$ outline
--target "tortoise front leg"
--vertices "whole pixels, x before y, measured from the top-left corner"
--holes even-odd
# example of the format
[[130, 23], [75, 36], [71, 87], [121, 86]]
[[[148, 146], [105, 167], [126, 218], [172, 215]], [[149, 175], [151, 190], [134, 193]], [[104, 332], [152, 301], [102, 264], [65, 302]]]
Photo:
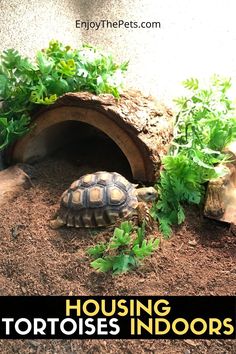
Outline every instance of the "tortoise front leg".
[[150, 214], [149, 208], [145, 202], [139, 202], [137, 208], [138, 225], [141, 226], [142, 226], [143, 222], [145, 222], [145, 228], [150, 231], [154, 228], [154, 221]]

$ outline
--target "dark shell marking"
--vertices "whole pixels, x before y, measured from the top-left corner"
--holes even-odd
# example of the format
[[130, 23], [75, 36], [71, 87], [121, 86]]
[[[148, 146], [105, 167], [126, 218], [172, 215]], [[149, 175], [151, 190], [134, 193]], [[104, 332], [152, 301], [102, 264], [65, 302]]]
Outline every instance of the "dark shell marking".
[[115, 172], [111, 173], [107, 172], [97, 172], [92, 174], [87, 174], [71, 184], [70, 188], [63, 193], [61, 199], [61, 205], [58, 215], [67, 226], [84, 227], [103, 227], [114, 223], [119, 218], [123, 218], [134, 212], [138, 204], [138, 202], [135, 191], [135, 186], [119, 174]]

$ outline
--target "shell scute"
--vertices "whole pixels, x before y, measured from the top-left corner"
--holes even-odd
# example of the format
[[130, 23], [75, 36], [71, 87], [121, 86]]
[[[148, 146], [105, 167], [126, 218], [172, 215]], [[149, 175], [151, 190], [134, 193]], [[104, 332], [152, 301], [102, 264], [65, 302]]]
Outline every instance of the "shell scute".
[[104, 188], [101, 187], [96, 185], [97, 186], [90, 187], [88, 191], [88, 207], [90, 208], [97, 207], [101, 207], [105, 205], [104, 195], [105, 191]]
[[97, 184], [103, 185], [104, 186], [108, 185], [112, 182], [113, 176], [113, 175], [107, 172], [98, 172], [96, 173], [97, 177]]
[[127, 197], [127, 196], [123, 190], [115, 186], [114, 187], [110, 187], [108, 193], [109, 204], [112, 205], [120, 205], [124, 203], [126, 201]]
[[96, 175], [94, 174], [88, 174], [86, 175], [81, 177], [78, 181], [80, 181], [79, 185], [82, 187], [89, 187], [94, 184], [96, 183]]
[[114, 173], [113, 179], [115, 184], [120, 187], [126, 191], [127, 191], [131, 188], [132, 184], [126, 179], [121, 175], [117, 173]]
[[72, 203], [74, 207], [78, 208], [82, 208], [84, 204], [83, 202], [84, 190], [78, 189], [76, 190], [71, 193], [72, 195]]

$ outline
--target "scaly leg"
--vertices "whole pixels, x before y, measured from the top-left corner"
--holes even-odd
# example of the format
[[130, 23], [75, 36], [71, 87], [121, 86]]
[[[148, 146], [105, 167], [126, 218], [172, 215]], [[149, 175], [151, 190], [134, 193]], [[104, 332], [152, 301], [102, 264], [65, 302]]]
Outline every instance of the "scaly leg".
[[49, 224], [52, 229], [57, 229], [65, 225], [65, 222], [59, 217], [55, 218], [57, 219], [51, 220], [50, 220]]
[[141, 226], [145, 221], [145, 226], [146, 230], [150, 231], [153, 230], [154, 226], [154, 221], [150, 214], [149, 209], [146, 203], [144, 202], [139, 202], [137, 208], [138, 221], [138, 225]]

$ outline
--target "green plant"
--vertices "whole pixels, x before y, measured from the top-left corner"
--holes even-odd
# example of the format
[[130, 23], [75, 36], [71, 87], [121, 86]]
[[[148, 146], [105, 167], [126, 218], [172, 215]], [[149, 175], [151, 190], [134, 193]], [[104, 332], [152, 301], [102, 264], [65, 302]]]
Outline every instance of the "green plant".
[[171, 226], [174, 224], [180, 224], [185, 220], [184, 205], [188, 203], [200, 204], [205, 192], [205, 182], [217, 177], [226, 174], [223, 165], [220, 169], [217, 165], [226, 162], [228, 157], [223, 150], [226, 145], [236, 138], [236, 119], [234, 115], [234, 109], [231, 101], [228, 97], [228, 91], [231, 86], [230, 80], [224, 79], [214, 76], [211, 80], [209, 88], [201, 88], [197, 79], [191, 79], [184, 81], [184, 87], [191, 91], [189, 97], [184, 97], [174, 100], [180, 109], [176, 117], [173, 142], [170, 148], [168, 155], [162, 159], [163, 169], [156, 187], [159, 193], [159, 201], [153, 205], [152, 212], [153, 217], [159, 221], [161, 231], [166, 236], [171, 235]]
[[103, 272], [111, 271], [115, 274], [123, 273], [133, 268], [137, 267], [144, 258], [151, 255], [157, 248], [159, 244], [159, 239], [155, 239], [145, 240], [145, 224], [143, 223], [142, 227], [138, 227], [135, 233], [131, 223], [127, 221], [121, 223], [120, 227], [115, 228], [113, 236], [109, 242], [96, 245], [87, 249], [87, 253], [95, 259], [95, 260], [91, 262], [91, 266], [97, 270]]
[[51, 41], [48, 48], [37, 52], [35, 61], [31, 62], [29, 58], [23, 58], [16, 50], [12, 49], [5, 50], [0, 56], [0, 150], [4, 148], [13, 141], [27, 132], [30, 121], [30, 115], [33, 109], [38, 105], [51, 105], [61, 95], [67, 92], [84, 91], [88, 91], [96, 94], [105, 93], [109, 93], [118, 98], [122, 86], [123, 74], [127, 70], [128, 62], [117, 65], [111, 55], [106, 55], [99, 50], [89, 45], [84, 45], [78, 49], [73, 49], [69, 46], [65, 46], [61, 43], [57, 41]]

